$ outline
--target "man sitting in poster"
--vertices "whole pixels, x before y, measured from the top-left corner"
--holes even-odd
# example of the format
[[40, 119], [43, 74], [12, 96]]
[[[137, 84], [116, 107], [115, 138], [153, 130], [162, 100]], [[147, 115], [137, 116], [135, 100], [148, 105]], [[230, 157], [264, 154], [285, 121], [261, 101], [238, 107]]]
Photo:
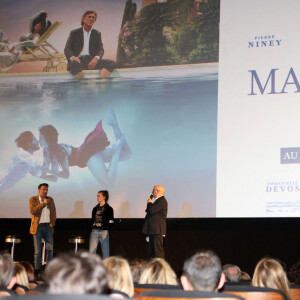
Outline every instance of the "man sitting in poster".
[[115, 67], [115, 63], [110, 60], [103, 60], [104, 50], [100, 32], [92, 28], [97, 18], [97, 12], [93, 10], [87, 10], [83, 15], [81, 23], [82, 27], [71, 31], [65, 47], [64, 52], [68, 61], [68, 70], [74, 75], [79, 78], [82, 78], [83, 76], [82, 70], [87, 70], [100, 69], [100, 77], [108, 77]]

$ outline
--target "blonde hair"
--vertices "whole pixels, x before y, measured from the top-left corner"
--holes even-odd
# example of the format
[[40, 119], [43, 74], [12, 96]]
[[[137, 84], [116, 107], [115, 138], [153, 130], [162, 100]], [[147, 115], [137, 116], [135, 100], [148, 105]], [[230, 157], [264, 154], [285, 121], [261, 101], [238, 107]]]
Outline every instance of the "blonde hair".
[[251, 279], [250, 275], [246, 272], [245, 271], [241, 271], [241, 280], [251, 280]]
[[25, 268], [19, 263], [15, 263], [16, 280], [17, 284], [22, 285], [28, 288], [29, 290], [29, 282], [27, 273]]
[[175, 273], [170, 266], [164, 259], [160, 258], [155, 258], [150, 261], [146, 268], [141, 275], [139, 282], [141, 284], [160, 284], [177, 285], [178, 283], [177, 278]]
[[130, 269], [129, 264], [126, 259], [121, 258], [121, 257], [112, 256], [103, 260], [103, 263], [106, 268], [108, 272], [108, 285], [110, 289], [122, 292], [126, 294], [130, 297], [134, 297], [134, 288], [133, 281]]
[[292, 299], [289, 288], [289, 283], [285, 272], [283, 268], [279, 262], [273, 259], [269, 258], [262, 258], [256, 266], [251, 284], [252, 286], [265, 287], [281, 290], [288, 300]]

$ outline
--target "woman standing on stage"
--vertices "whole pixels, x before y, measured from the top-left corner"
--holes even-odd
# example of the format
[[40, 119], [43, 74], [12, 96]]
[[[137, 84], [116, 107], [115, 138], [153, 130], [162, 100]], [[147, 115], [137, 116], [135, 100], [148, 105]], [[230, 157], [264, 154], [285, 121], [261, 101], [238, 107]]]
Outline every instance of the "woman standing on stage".
[[109, 237], [109, 230], [111, 226], [114, 222], [114, 212], [112, 207], [107, 203], [109, 198], [109, 192], [106, 190], [102, 190], [98, 192], [97, 197], [98, 204], [93, 208], [92, 215], [92, 229], [90, 237], [89, 245], [89, 249], [90, 253], [96, 254], [99, 241], [101, 243], [102, 255], [103, 260], [104, 259], [110, 256]]

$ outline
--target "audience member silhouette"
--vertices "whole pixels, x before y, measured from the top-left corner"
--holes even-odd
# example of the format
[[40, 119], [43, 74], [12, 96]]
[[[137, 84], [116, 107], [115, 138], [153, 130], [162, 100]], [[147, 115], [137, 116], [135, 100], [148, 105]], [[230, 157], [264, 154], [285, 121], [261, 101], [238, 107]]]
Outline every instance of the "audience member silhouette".
[[256, 265], [252, 281], [252, 286], [265, 287], [281, 290], [285, 296], [286, 296], [287, 300], [291, 300], [292, 299], [289, 288], [289, 283], [285, 272], [281, 264], [277, 260], [269, 258], [263, 258]]
[[158, 284], [177, 285], [178, 283], [177, 278], [175, 273], [168, 263], [162, 258], [153, 258], [147, 266], [141, 275], [139, 282], [141, 284]]
[[213, 251], [208, 250], [197, 253], [187, 260], [185, 262], [183, 268], [183, 274], [181, 277], [181, 282], [184, 290], [193, 290], [202, 291], [217, 292], [224, 284], [225, 280], [225, 276], [222, 272], [222, 266], [219, 258]]
[[241, 271], [239, 267], [235, 265], [229, 264], [227, 264], [223, 266], [223, 274], [224, 272], [226, 282], [239, 282], [241, 278]]
[[126, 298], [134, 296], [134, 288], [133, 281], [129, 265], [126, 259], [120, 257], [112, 256], [105, 259], [103, 262], [108, 272], [108, 284], [111, 291], [110, 296], [117, 298]]
[[147, 265], [147, 261], [143, 259], [139, 258], [136, 258], [131, 260], [130, 259], [129, 264], [133, 280], [134, 283], [138, 283], [140, 279], [142, 273], [145, 269]]
[[13, 295], [16, 293], [10, 289], [16, 284], [15, 267], [14, 262], [10, 254], [6, 253], [0, 253], [0, 296], [8, 296]]
[[47, 267], [45, 271], [45, 278], [49, 285], [48, 293], [53, 294], [107, 294], [108, 290], [108, 283], [107, 272], [100, 257], [88, 252], [77, 252], [76, 254], [72, 253], [68, 253], [62, 254], [52, 260]]
[[13, 288], [19, 296], [20, 295], [25, 295], [28, 290], [29, 292], [29, 282], [26, 270], [20, 263], [15, 263], [16, 282], [16, 283]]

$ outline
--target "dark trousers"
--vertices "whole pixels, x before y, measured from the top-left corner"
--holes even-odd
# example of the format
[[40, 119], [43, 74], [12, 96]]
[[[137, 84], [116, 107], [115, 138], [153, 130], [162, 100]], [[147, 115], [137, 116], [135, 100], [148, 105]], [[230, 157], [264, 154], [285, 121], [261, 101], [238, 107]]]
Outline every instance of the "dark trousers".
[[[88, 70], [88, 66], [89, 62], [93, 59], [93, 57], [89, 55], [84, 56], [80, 57], [79, 57], [81, 62], [80, 63], [76, 61], [70, 61], [68, 64], [68, 70], [73, 74], [71, 75], [75, 75], [83, 70]], [[111, 61], [112, 60], [99, 59], [94, 69], [102, 69], [104, 68], [111, 72], [115, 69], [115, 62]]]
[[156, 257], [163, 258], [165, 257], [164, 253], [163, 242], [163, 236], [160, 234], [153, 234], [149, 235], [149, 254], [150, 258], [154, 258]]

